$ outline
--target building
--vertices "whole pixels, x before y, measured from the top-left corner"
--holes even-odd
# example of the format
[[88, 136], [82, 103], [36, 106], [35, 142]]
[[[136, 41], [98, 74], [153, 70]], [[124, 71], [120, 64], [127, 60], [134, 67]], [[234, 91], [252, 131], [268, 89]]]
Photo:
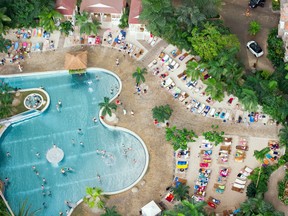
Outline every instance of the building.
[[129, 30], [131, 33], [132, 34], [134, 33], [137, 39], [144, 39], [144, 36], [150, 33], [145, 29], [145, 24], [141, 23], [141, 22], [139, 19], [140, 14], [142, 10], [142, 1], [140, 0], [131, 0], [130, 10], [129, 15], [129, 21], [128, 19], [129, 26]]
[[76, 1], [78, 0], [56, 0], [55, 7], [55, 9], [67, 18], [70, 19], [75, 15], [76, 7]]
[[288, 62], [288, 0], [281, 0], [280, 15], [280, 19], [278, 27], [278, 35], [283, 39], [285, 50], [285, 54], [284, 61], [287, 62]]
[[102, 28], [109, 28], [113, 26], [118, 26], [120, 22], [121, 17], [123, 13], [123, 11], [126, 5], [126, 0], [82, 0], [80, 11], [86, 11], [99, 20], [102, 24]]

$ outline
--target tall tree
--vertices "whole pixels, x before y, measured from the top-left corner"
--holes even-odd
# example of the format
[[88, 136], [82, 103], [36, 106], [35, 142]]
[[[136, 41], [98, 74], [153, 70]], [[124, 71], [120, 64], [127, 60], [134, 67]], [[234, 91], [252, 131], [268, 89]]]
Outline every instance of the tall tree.
[[83, 199], [83, 200], [90, 208], [94, 208], [96, 206], [98, 208], [103, 209], [105, 206], [105, 199], [108, 198], [105, 194], [104, 196], [103, 193], [102, 189], [93, 187], [87, 187], [86, 190], [87, 197], [86, 195]]
[[163, 123], [170, 118], [173, 112], [173, 111], [169, 105], [167, 104], [164, 106], [157, 106], [152, 109], [153, 118], [158, 120], [159, 122], [163, 122]]
[[93, 34], [97, 35], [100, 28], [101, 24], [98, 20], [94, 19], [91, 20], [91, 22], [89, 17], [90, 15], [89, 13], [84, 11], [82, 14], [77, 14], [76, 17], [76, 26], [77, 24], [80, 28], [80, 34], [84, 34], [88, 35]]
[[6, 24], [7, 22], [11, 22], [11, 20], [6, 14], [7, 8], [3, 7], [4, 8], [0, 8], [0, 34], [5, 33], [7, 27]]
[[172, 188], [173, 194], [175, 199], [179, 201], [186, 200], [184, 199], [189, 199], [189, 189], [190, 187], [181, 183], [181, 184], [178, 185]]
[[153, 34], [157, 36], [164, 36], [163, 38], [165, 38], [165, 34], [172, 35], [172, 31], [176, 32], [171, 28], [176, 21], [176, 19], [174, 16], [174, 9], [172, 5], [171, 0], [142, 0], [142, 11], [140, 15], [140, 20], [144, 21], [148, 30]]
[[2, 34], [0, 34], [0, 52], [4, 52], [7, 53], [8, 51], [8, 47], [10, 47], [12, 45], [11, 40], [4, 38]]
[[199, 137], [196, 134], [193, 130], [188, 130], [185, 128], [181, 129], [177, 129], [176, 126], [174, 126], [170, 128], [166, 128], [166, 134], [165, 136], [167, 141], [171, 141], [171, 145], [172, 144], [175, 151], [179, 149], [187, 149], [187, 146], [188, 142], [193, 142], [197, 141], [194, 139]]
[[209, 95], [210, 95], [213, 100], [216, 100], [220, 102], [223, 101], [225, 95], [224, 94], [224, 87], [225, 83], [221, 82], [217, 82], [216, 79], [212, 78], [209, 78], [203, 82], [207, 85], [205, 92]]
[[256, 197], [247, 199], [246, 201], [240, 204], [241, 213], [240, 211], [239, 215], [243, 216], [256, 215], [261, 215], [280, 216], [284, 216], [284, 213], [275, 210], [275, 209], [272, 204], [269, 203], [265, 201], [261, 195], [256, 195]]
[[115, 103], [110, 103], [109, 100], [111, 100], [107, 97], [104, 97], [104, 101], [98, 104], [102, 110], [101, 116], [103, 116], [104, 117], [107, 113], [110, 116], [112, 116], [112, 110], [115, 110], [116, 112], [117, 106]]
[[186, 200], [182, 200], [180, 204], [176, 205], [175, 205], [173, 210], [168, 210], [163, 212], [163, 215], [166, 216], [191, 216], [205, 216], [207, 215], [204, 209], [204, 207], [206, 204], [206, 202], [199, 202], [195, 203], [192, 199], [190, 201]]
[[258, 103], [258, 99], [256, 94], [253, 90], [245, 88], [244, 88], [239, 96], [239, 99], [242, 104], [243, 104], [245, 109], [249, 111], [252, 111], [257, 110]]
[[113, 208], [105, 207], [105, 213], [103, 214], [100, 215], [102, 216], [122, 216], [116, 211], [116, 207], [115, 206], [111, 207]]
[[132, 74], [133, 78], [137, 79], [136, 80], [136, 84], [139, 85], [140, 83], [141, 80], [144, 84], [145, 81], [145, 79], [144, 75], [147, 74], [147, 70], [146, 68], [142, 68], [142, 69], [139, 67], [137, 67], [136, 71]]
[[206, 66], [207, 65], [203, 63], [199, 63], [195, 61], [189, 61], [187, 64], [186, 68], [186, 72], [187, 76], [191, 78], [191, 80], [197, 80], [201, 77], [202, 71], [203, 70], [205, 70]]
[[40, 21], [39, 25], [45, 29], [43, 30], [49, 31], [47, 32], [52, 32], [56, 30], [58, 30], [59, 26], [56, 25], [57, 21], [59, 21], [62, 17], [63, 19], [63, 15], [58, 12], [59, 11], [54, 10], [50, 10], [46, 9], [47, 10], [43, 10], [39, 15]]

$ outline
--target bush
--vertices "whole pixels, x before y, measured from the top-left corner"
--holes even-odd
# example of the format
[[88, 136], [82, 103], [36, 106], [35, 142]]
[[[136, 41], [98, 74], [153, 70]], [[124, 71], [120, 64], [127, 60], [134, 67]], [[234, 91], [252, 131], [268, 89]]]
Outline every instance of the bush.
[[283, 62], [284, 54], [285, 52], [282, 39], [280, 38], [278, 38], [278, 30], [279, 29], [275, 28], [271, 30], [268, 36], [267, 45], [268, 43], [267, 49], [268, 47], [268, 56], [267, 54], [268, 59], [272, 62], [273, 66], [276, 67], [280, 66]]
[[158, 120], [158, 122], [162, 122], [163, 123], [170, 118], [173, 112], [173, 111], [168, 104], [164, 106], [159, 106], [159, 107], [157, 106], [152, 109], [153, 118]]
[[256, 21], [252, 21], [249, 23], [249, 27], [248, 32], [253, 36], [255, 36], [261, 29], [261, 28], [260, 24]]
[[286, 188], [286, 184], [288, 181], [288, 172], [286, 172], [286, 174], [283, 180], [278, 183], [278, 196], [279, 200], [280, 200], [286, 205], [288, 205], [288, 197], [286, 196], [285, 196], [284, 192]]
[[123, 13], [121, 18], [120, 21], [119, 28], [123, 29], [129, 26], [128, 19], [129, 21], [129, 7], [127, 7], [124, 9], [124, 13]]
[[256, 195], [257, 191], [256, 184], [253, 182], [251, 182], [248, 186], [247, 188], [246, 195], [248, 198], [254, 198]]
[[272, 9], [275, 11], [279, 11], [280, 9], [280, 0], [272, 0]]

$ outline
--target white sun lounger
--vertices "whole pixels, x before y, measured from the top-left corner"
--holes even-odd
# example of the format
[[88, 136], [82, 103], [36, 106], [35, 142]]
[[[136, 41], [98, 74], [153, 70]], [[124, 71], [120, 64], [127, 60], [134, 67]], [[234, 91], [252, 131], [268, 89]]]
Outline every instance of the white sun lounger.
[[162, 83], [162, 86], [165, 87], [167, 87], [173, 83], [173, 81], [169, 76], [166, 80], [164, 86], [163, 84], [164, 80]]
[[240, 180], [241, 179], [237, 179], [236, 178], [235, 183], [243, 185], [247, 184], [246, 183], [246, 181]]
[[235, 183], [233, 183], [233, 186], [240, 189], [244, 189], [245, 187], [246, 186], [241, 184]]
[[168, 61], [169, 57], [168, 53], [167, 55], [166, 53], [165, 55], [162, 59], [163, 63], [164, 62]]
[[177, 69], [179, 67], [179, 63], [177, 63], [174, 65], [174, 69]]
[[154, 46], [156, 44], [157, 40], [157, 38], [155, 36], [150, 44], [152, 46]]

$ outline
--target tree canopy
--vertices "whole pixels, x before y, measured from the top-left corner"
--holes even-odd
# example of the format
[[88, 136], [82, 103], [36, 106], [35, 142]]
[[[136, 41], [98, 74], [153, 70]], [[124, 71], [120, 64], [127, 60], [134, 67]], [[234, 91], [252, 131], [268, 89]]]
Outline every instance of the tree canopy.
[[157, 106], [152, 109], [153, 117], [153, 118], [158, 120], [158, 122], [163, 122], [164, 124], [165, 120], [169, 120], [171, 116], [173, 112], [173, 111], [168, 104], [165, 105]]

